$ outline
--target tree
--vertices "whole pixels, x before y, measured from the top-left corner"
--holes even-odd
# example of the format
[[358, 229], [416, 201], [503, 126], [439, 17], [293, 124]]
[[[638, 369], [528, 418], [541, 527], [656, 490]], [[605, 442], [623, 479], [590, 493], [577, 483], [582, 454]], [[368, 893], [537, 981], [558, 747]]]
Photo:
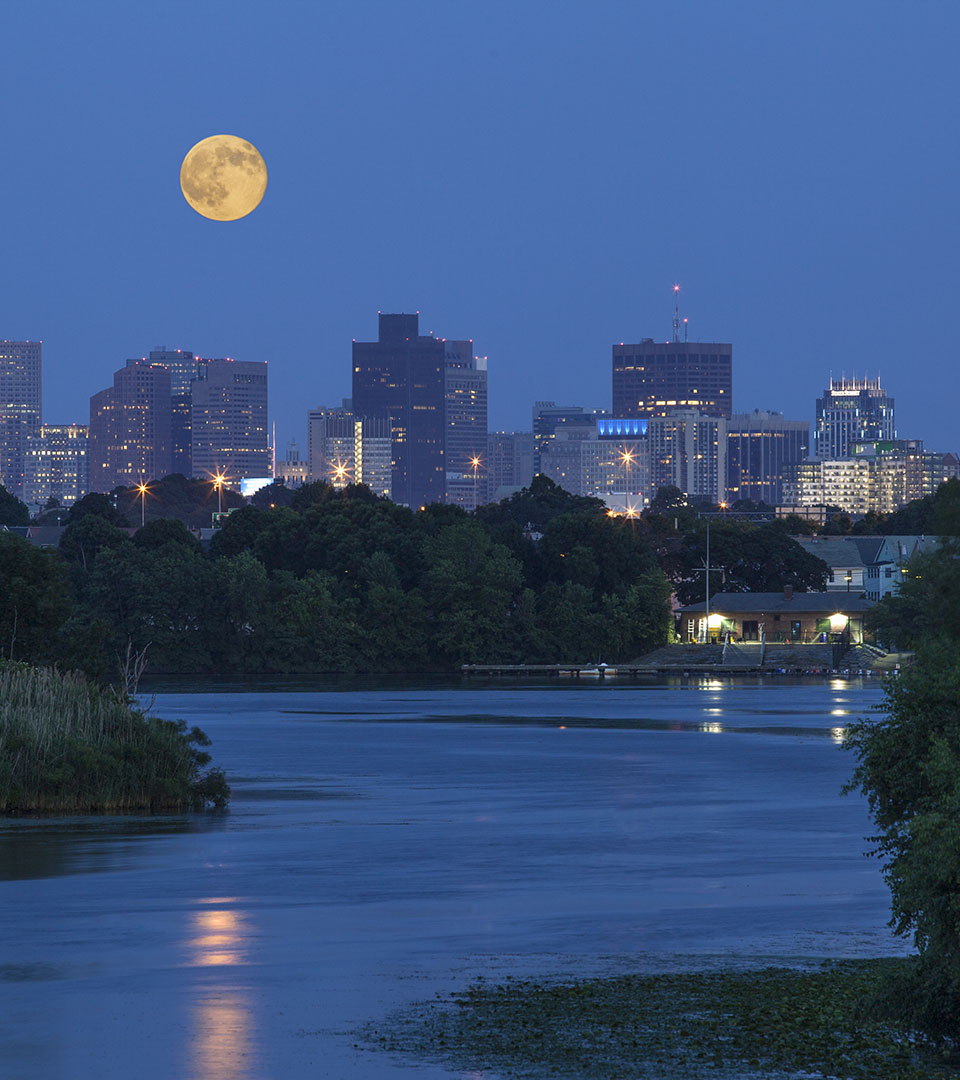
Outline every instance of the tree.
[[70, 522], [65, 528], [60, 540], [59, 553], [67, 562], [76, 563], [88, 570], [96, 557], [105, 549], [117, 549], [130, 543], [129, 537], [125, 529], [113, 525], [103, 516], [95, 512], [89, 512]]
[[7, 490], [4, 486], [0, 483], [0, 526], [4, 525], [17, 527], [29, 525], [30, 521], [30, 515], [28, 507], [19, 499]]
[[54, 553], [41, 550], [16, 534], [0, 530], [0, 658], [25, 660], [33, 664], [49, 663], [57, 659], [60, 633], [70, 609], [69, 595], [64, 568]]
[[178, 545], [197, 554], [202, 553], [202, 545], [181, 520], [174, 518], [157, 518], [150, 521], [135, 533], [133, 540], [135, 545], [145, 550], [157, 550], [168, 544]]
[[129, 527], [129, 521], [117, 508], [109, 495], [95, 492], [90, 492], [71, 506], [68, 518], [68, 525], [76, 522], [85, 517], [92, 515], [104, 519], [108, 524], [124, 528]]
[[860, 721], [850, 726], [844, 743], [859, 759], [849, 788], [865, 793], [877, 827], [876, 851], [884, 860], [884, 874], [891, 892], [892, 926], [899, 935], [911, 934], [919, 956], [904, 985], [890, 986], [887, 1006], [901, 1019], [934, 1038], [960, 1039], [960, 540], [952, 540], [933, 554], [914, 559], [900, 596], [885, 601], [884, 626], [893, 637], [917, 647], [917, 662], [885, 685], [884, 717], [878, 721]]
[[848, 789], [859, 789], [866, 795], [879, 833], [874, 839], [891, 895], [892, 925], [897, 935], [912, 935], [918, 955], [916, 964], [904, 980], [888, 987], [887, 1006], [900, 1020], [936, 1039], [960, 1037], [960, 664], [956, 641], [926, 645], [917, 663], [886, 688], [885, 718], [877, 722], [860, 721], [849, 728], [844, 745], [856, 753], [859, 763]]

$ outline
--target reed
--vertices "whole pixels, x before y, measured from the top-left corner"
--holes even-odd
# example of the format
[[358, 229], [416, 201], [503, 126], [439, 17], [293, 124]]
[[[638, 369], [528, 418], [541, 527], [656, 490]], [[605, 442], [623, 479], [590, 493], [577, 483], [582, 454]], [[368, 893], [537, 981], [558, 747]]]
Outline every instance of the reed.
[[169, 811], [225, 805], [230, 793], [222, 770], [208, 767], [211, 757], [201, 749], [210, 741], [198, 727], [188, 731], [185, 724], [146, 716], [130, 701], [120, 700], [114, 692], [87, 681], [83, 675], [11, 663], [0, 663], [0, 812], [82, 812]]

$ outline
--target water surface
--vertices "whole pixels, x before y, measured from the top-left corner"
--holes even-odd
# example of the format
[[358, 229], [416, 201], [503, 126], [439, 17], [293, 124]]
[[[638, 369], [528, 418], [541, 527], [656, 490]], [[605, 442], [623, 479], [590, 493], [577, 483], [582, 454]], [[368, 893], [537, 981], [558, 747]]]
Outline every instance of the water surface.
[[[235, 789], [229, 812], [176, 817], [19, 819], [0, 821], [0, 1073], [20, 1080], [285, 1078], [376, 1078], [409, 1075], [409, 1064], [354, 1046], [356, 1027], [397, 1005], [460, 986], [478, 974], [558, 974], [899, 952], [886, 927], [889, 900], [876, 864], [862, 856], [871, 827], [862, 800], [838, 795], [853, 763], [837, 746], [841, 726], [881, 700], [874, 681], [706, 680], [673, 683], [533, 684], [369, 679], [158, 685], [154, 712], [204, 727]], [[455, 1075], [431, 1065], [416, 1069], [427, 1080]]]

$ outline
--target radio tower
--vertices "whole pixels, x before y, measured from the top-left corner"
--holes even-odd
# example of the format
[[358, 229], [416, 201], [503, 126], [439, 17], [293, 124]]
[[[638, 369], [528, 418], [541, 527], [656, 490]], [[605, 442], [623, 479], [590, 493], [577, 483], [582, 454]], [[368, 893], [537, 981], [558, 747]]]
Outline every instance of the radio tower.
[[680, 286], [676, 283], [673, 288], [675, 296], [675, 310], [673, 320], [673, 339], [674, 343], [678, 343], [680, 339], [679, 335], [680, 331], [679, 296]]

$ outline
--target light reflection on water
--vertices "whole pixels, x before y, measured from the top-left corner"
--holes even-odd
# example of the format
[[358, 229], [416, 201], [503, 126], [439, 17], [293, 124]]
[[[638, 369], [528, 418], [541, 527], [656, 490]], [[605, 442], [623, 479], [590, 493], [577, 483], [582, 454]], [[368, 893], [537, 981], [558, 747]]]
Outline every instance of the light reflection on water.
[[[197, 1080], [231, 1080], [250, 1075], [253, 1059], [254, 1031], [252, 1002], [246, 988], [224, 982], [201, 987], [191, 1008], [193, 1038], [191, 1042], [192, 1074]], [[251, 927], [248, 914], [224, 905], [238, 903], [237, 897], [199, 899], [198, 904], [204, 906], [190, 913], [190, 936], [184, 942], [190, 966], [202, 968], [231, 968], [247, 963]]]
[[199, 998], [193, 1008], [192, 1075], [198, 1080], [230, 1080], [251, 1075], [254, 1037], [252, 1008], [248, 995], [238, 989], [218, 988], [212, 989]]

